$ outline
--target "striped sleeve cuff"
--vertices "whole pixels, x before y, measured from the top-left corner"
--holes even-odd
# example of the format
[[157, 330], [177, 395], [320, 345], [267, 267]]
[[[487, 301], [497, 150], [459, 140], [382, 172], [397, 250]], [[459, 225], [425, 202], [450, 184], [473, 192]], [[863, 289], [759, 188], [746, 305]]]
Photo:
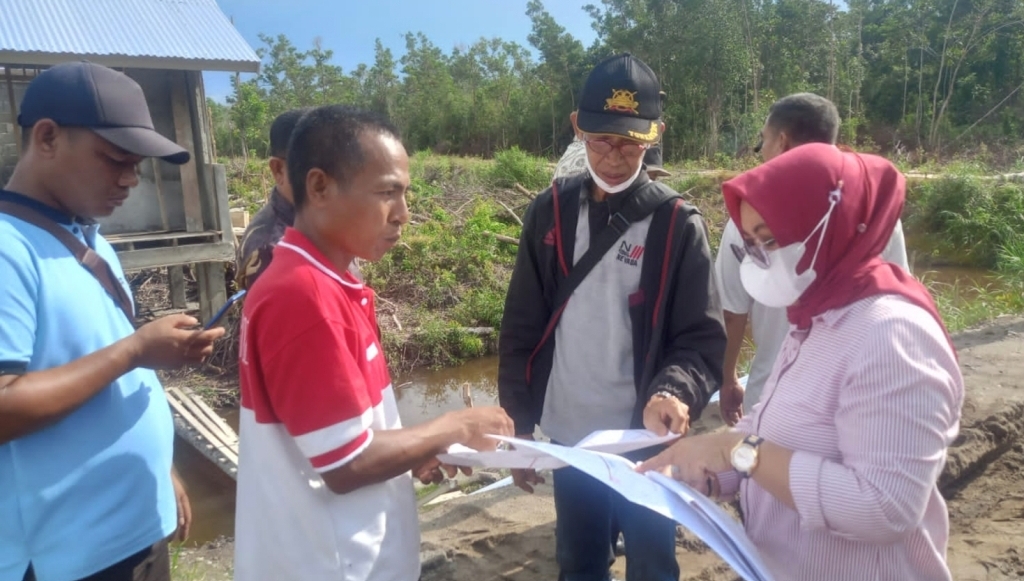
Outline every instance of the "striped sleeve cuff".
[[727, 500], [731, 499], [738, 493], [741, 481], [740, 474], [735, 470], [729, 470], [724, 472], [716, 473], [716, 477], [719, 485], [719, 500]]
[[796, 510], [800, 517], [801, 528], [805, 530], [817, 530], [826, 528], [827, 524], [821, 503], [821, 493], [820, 486], [824, 459], [816, 455], [805, 452], [797, 451], [792, 456], [789, 469], [790, 483], [790, 488]]
[[343, 466], [352, 461], [369, 446], [373, 438], [373, 431], [368, 429], [355, 439], [344, 445], [336, 449], [314, 457], [309, 458], [310, 462], [315, 470], [319, 473], [323, 473]]

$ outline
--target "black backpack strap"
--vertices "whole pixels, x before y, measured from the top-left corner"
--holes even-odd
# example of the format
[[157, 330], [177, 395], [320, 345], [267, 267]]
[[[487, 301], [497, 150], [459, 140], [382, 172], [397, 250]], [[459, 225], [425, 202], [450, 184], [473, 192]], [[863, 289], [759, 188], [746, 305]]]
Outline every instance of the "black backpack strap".
[[622, 236], [633, 223], [643, 220], [662, 204], [672, 199], [682, 196], [666, 187], [662, 187], [655, 182], [648, 182], [632, 192], [620, 211], [610, 218], [608, 227], [602, 230], [595, 241], [571, 269], [567, 278], [559, 284], [555, 299], [556, 316], [552, 318], [552, 323], [556, 323], [562, 307], [585, 278]]

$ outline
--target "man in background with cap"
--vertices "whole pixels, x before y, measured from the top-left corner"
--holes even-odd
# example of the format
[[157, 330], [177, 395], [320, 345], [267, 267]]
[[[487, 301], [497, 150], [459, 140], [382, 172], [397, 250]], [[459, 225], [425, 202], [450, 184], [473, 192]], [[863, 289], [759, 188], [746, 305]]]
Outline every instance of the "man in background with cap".
[[268, 162], [275, 184], [264, 207], [259, 210], [247, 227], [241, 242], [236, 267], [236, 283], [240, 289], [249, 289], [256, 280], [268, 267], [272, 258], [274, 248], [283, 236], [286, 228], [293, 225], [295, 212], [291, 186], [287, 174], [287, 149], [289, 138], [302, 116], [313, 108], [309, 107], [285, 111], [275, 118], [270, 129], [270, 157]]
[[[586, 148], [584, 142], [576, 136], [557, 163], [554, 173], [553, 179], [569, 177], [583, 173], [587, 171], [586, 162]], [[672, 174], [663, 167], [661, 144], [649, 146], [644, 154], [643, 164], [650, 179], [655, 181], [662, 177], [671, 177]]]
[[[644, 153], [662, 137], [660, 85], [651, 68], [628, 53], [598, 63], [587, 79], [578, 110], [570, 116], [578, 137], [586, 148], [585, 173], [556, 180], [532, 202], [526, 214], [516, 262], [506, 300], [500, 336], [499, 400], [514, 422], [518, 437], [532, 438], [537, 425], [554, 442], [572, 447], [594, 430], [637, 428], [683, 435], [719, 385], [725, 338], [705, 228], [700, 213], [662, 183], [653, 181], [642, 170]], [[562, 581], [605, 581], [612, 561], [612, 527], [618, 525], [625, 539], [627, 580], [678, 580], [674, 522], [625, 500], [611, 489], [572, 467], [554, 471], [554, 496], [556, 511], [556, 553]], [[542, 481], [533, 471], [514, 470], [514, 482], [526, 491]], [[588, 255], [591, 246], [607, 252]]]
[[167, 316], [135, 329], [130, 289], [113, 248], [99, 233], [95, 219], [112, 214], [138, 182], [137, 165], [148, 156], [185, 164], [190, 154], [156, 132], [140, 85], [123, 74], [95, 64], [76, 62], [51, 67], [32, 80], [21, 103], [19, 123], [23, 129], [23, 152], [11, 178], [0, 194], [0, 389], [0, 573], [0, 581], [169, 581], [168, 538], [190, 521], [183, 489], [172, 475], [173, 424], [168, 404], [154, 369], [203, 362], [224, 330], [195, 331], [198, 320], [186, 315]]

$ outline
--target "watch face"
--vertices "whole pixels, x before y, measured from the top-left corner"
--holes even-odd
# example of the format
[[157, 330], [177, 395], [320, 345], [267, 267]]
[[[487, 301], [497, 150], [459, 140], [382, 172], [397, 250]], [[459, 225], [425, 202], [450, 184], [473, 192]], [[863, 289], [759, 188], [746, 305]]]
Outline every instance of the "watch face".
[[748, 445], [742, 445], [735, 449], [732, 456], [732, 462], [734, 466], [738, 471], [745, 472], [749, 471], [754, 464], [756, 457], [756, 451]]

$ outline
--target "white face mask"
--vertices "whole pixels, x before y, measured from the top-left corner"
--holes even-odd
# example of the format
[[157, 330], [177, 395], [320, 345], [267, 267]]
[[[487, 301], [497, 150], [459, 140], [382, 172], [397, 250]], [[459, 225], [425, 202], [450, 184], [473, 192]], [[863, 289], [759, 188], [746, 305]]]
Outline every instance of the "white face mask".
[[[748, 252], [740, 267], [741, 283], [749, 295], [756, 301], [770, 308], [784, 308], [793, 305], [814, 281], [817, 275], [814, 267], [827, 227], [828, 220], [840, 196], [838, 189], [830, 194], [830, 206], [826, 213], [804, 241], [773, 250], [765, 251], [768, 261], [767, 266], [761, 266], [753, 260]], [[798, 275], [796, 269], [806, 250], [806, 244], [820, 228], [822, 232], [809, 268]]]
[[632, 176], [618, 185], [612, 186], [600, 178], [591, 164], [589, 157], [589, 152], [586, 152], [585, 159], [587, 168], [593, 180], [600, 189], [608, 194], [615, 194], [623, 191], [629, 188], [639, 175], [644, 166], [641, 162]]

